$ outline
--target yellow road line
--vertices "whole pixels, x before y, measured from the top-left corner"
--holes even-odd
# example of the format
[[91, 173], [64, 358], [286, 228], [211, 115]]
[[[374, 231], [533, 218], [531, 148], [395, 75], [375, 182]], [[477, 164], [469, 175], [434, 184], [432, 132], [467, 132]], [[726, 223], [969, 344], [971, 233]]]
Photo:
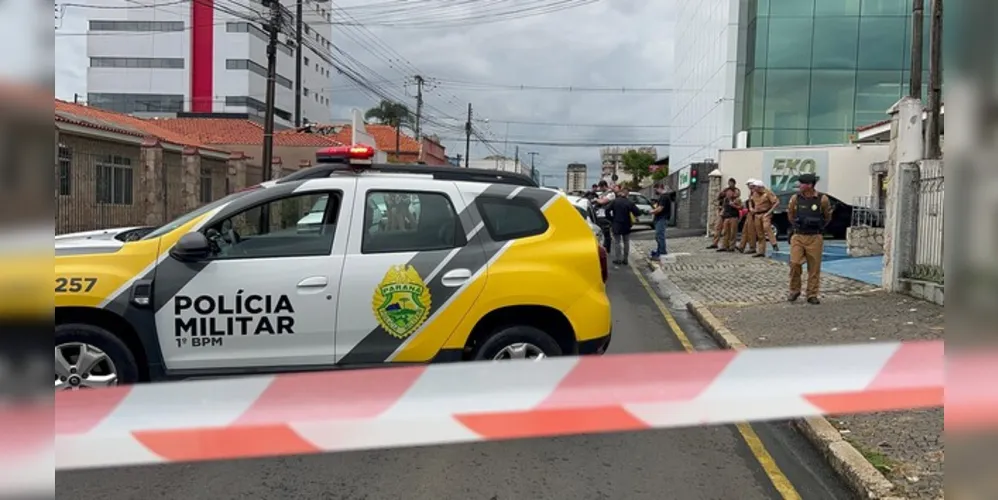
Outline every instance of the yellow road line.
[[[801, 497], [791, 482], [780, 468], [750, 424], [745, 422], [736, 424], [737, 429], [753, 455], [759, 463], [775, 488], [784, 500], [801, 500]], [[694, 352], [695, 348], [687, 335], [682, 329], [671, 313], [648, 282], [636, 267], [630, 266], [632, 271], [650, 297], [673, 332], [687, 352]]]

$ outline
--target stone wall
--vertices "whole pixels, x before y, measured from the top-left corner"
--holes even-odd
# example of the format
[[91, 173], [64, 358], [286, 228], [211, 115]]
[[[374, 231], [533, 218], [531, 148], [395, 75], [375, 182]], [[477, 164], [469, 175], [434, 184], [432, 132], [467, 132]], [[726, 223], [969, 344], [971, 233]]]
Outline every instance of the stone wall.
[[846, 238], [847, 252], [850, 257], [863, 257], [879, 255], [883, 255], [884, 251], [884, 229], [880, 228], [861, 226], [847, 228]]

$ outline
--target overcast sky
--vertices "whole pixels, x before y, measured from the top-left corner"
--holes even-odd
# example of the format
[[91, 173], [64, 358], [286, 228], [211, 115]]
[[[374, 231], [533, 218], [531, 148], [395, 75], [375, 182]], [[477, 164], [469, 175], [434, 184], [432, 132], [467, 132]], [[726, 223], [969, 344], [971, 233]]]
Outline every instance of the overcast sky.
[[[624, 128], [633, 124], [668, 125], [669, 93], [622, 93], [487, 89], [475, 91], [453, 81], [480, 82], [500, 85], [655, 88], [671, 87], [673, 1], [603, 0], [596, 3], [558, 12], [490, 24], [452, 28], [408, 29], [373, 26], [367, 30], [337, 26], [331, 41], [388, 81], [376, 85], [393, 94], [415, 96], [415, 86], [403, 83], [417, 69], [429, 82], [425, 93], [427, 130], [448, 139], [463, 137], [462, 125], [470, 101], [476, 118], [490, 122], [475, 121], [476, 127], [489, 137], [496, 149], [512, 157], [517, 141], [657, 143], [660, 156], [667, 154], [668, 128]], [[539, 152], [536, 162], [546, 184], [564, 185], [566, 164], [576, 161], [589, 165], [590, 183], [597, 179], [599, 167], [598, 147], [520, 146], [520, 157], [529, 162], [528, 150]], [[85, 93], [86, 58], [85, 37], [71, 36], [56, 38], [56, 93], [59, 98], [72, 99], [74, 92]], [[333, 75], [333, 117], [347, 119], [351, 108], [367, 109], [378, 102], [342, 75]], [[68, 9], [58, 31], [85, 32], [87, 16], [96, 10]], [[614, 126], [610, 127], [507, 124], [503, 121], [548, 122]], [[364, 0], [338, 0], [335, 4], [365, 19], [362, 10], [350, 9]], [[444, 141], [449, 155], [464, 153], [464, 141]], [[482, 158], [492, 152], [477, 141], [472, 146], [472, 158]], [[372, 35], [406, 59], [395, 58], [372, 42]]]

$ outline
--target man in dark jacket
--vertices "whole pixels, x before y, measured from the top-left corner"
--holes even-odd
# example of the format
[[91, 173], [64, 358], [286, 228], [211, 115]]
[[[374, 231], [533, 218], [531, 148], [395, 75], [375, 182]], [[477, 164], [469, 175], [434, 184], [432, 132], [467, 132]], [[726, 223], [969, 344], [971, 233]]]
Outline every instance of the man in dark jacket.
[[640, 215], [640, 211], [634, 203], [626, 196], [629, 194], [627, 189], [620, 189], [616, 195], [606, 206], [606, 216], [610, 222], [613, 241], [613, 264], [627, 265], [630, 246], [630, 235], [633, 223], [633, 218]]

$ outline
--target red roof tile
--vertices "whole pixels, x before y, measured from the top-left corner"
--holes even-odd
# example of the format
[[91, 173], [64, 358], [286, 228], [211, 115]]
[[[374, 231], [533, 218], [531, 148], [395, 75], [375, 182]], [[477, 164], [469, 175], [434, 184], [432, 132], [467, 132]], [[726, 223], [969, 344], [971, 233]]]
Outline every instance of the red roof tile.
[[[257, 145], [263, 143], [263, 127], [259, 124], [247, 119], [219, 118], [192, 118], [171, 118], [149, 119], [159, 126], [190, 137], [195, 137], [203, 143], [218, 145]], [[275, 146], [300, 147], [326, 147], [344, 145], [332, 136], [302, 132], [294, 130], [275, 131], [274, 138]]]
[[[374, 137], [376, 143], [374, 146], [379, 150], [388, 153], [394, 153], [396, 145], [396, 129], [388, 125], [372, 124], [368, 124], [364, 126], [368, 133]], [[402, 132], [399, 143], [401, 153], [418, 154], [420, 150], [420, 144], [413, 138]], [[352, 139], [352, 125], [345, 125], [333, 136], [338, 140], [346, 144], [350, 143]]]
[[151, 136], [157, 138], [161, 141], [178, 145], [195, 147], [213, 151], [224, 152], [218, 149], [209, 147], [203, 142], [194, 137], [187, 136], [159, 126], [154, 122], [128, 115], [55, 99], [55, 120], [89, 128], [141, 137]]
[[860, 126], [856, 128], [857, 132], [861, 132], [875, 128], [885, 125], [890, 124], [891, 120], [887, 119], [883, 120], [871, 124]]

